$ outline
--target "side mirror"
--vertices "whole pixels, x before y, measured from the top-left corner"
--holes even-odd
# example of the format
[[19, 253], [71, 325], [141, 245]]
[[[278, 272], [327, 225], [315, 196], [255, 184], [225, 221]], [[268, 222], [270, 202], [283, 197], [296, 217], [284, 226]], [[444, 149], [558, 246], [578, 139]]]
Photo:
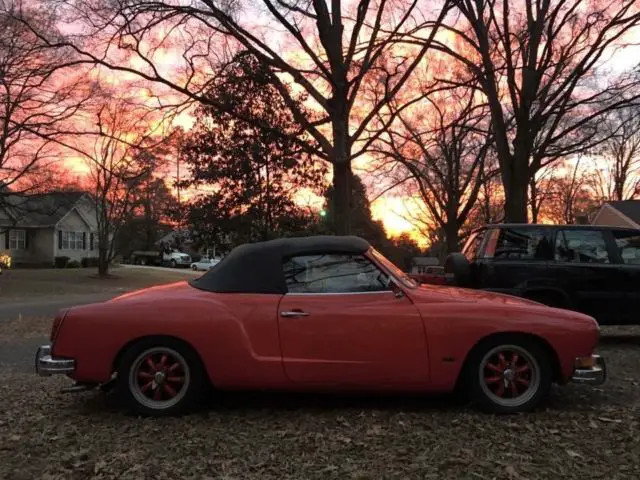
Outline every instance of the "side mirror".
[[405, 295], [403, 290], [393, 281], [391, 281], [391, 289], [393, 293], [396, 298], [401, 298]]

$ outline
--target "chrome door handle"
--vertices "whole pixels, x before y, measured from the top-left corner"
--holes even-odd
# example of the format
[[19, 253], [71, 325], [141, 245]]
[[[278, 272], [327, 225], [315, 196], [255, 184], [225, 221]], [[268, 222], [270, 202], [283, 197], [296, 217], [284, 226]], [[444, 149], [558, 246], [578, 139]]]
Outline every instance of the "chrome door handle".
[[304, 317], [309, 316], [309, 313], [308, 313], [301, 311], [282, 311], [280, 315], [283, 317], [293, 318], [298, 317]]

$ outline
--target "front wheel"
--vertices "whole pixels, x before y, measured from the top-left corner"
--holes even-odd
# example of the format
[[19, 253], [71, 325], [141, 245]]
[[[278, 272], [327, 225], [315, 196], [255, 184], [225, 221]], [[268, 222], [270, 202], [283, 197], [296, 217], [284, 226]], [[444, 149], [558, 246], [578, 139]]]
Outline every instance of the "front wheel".
[[193, 271], [197, 271], [198, 269], [196, 265], [194, 265], [191, 267]]
[[493, 341], [477, 349], [472, 358], [467, 371], [467, 379], [471, 388], [472, 399], [485, 411], [504, 414], [527, 412], [533, 410], [548, 393], [552, 382], [552, 366], [547, 352], [534, 341], [526, 339]]
[[118, 370], [117, 388], [124, 402], [134, 411], [144, 416], [160, 416], [181, 414], [192, 407], [201, 394], [205, 383], [205, 374], [199, 358], [195, 352], [181, 343], [172, 339], [163, 339], [155, 340], [150, 338], [136, 343], [123, 354]]

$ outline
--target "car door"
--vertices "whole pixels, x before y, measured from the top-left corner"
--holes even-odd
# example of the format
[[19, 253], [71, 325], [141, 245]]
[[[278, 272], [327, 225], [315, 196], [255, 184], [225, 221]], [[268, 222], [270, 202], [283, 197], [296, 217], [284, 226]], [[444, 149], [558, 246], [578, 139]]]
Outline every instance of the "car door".
[[479, 249], [475, 264], [476, 284], [487, 290], [515, 295], [519, 295], [526, 291], [531, 291], [549, 284], [547, 267], [552, 255], [551, 231], [548, 227], [530, 226], [503, 226], [505, 227], [488, 230], [486, 234], [486, 240], [483, 245], [484, 249]]
[[601, 323], [615, 322], [627, 307], [624, 283], [621, 274], [620, 266], [617, 262], [607, 237], [610, 233], [605, 229], [567, 228], [556, 231], [554, 254], [554, 261], [550, 263], [550, 270], [560, 286], [568, 293], [571, 301], [570, 309], [593, 316]]
[[615, 229], [611, 231], [615, 243], [616, 253], [621, 263], [620, 268], [621, 276], [624, 286], [624, 291], [627, 298], [627, 303], [628, 307], [620, 316], [621, 322], [629, 324], [636, 324], [640, 323], [640, 231], [636, 230], [621, 230]]
[[283, 266], [288, 290], [280, 302], [278, 318], [281, 347], [285, 372], [291, 382], [341, 387], [425, 384], [428, 380], [429, 370], [425, 330], [418, 310], [408, 297], [392, 290], [388, 276], [363, 255], [319, 254], [293, 257], [286, 260]]

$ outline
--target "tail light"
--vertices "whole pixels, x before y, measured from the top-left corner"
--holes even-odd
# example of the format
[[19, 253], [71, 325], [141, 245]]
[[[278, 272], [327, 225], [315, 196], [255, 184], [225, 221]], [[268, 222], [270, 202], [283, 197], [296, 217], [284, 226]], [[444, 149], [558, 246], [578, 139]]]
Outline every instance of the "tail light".
[[66, 316], [68, 311], [60, 311], [55, 317], [53, 321], [50, 337], [50, 341], [53, 343], [58, 335], [61, 326], [63, 321]]
[[596, 363], [596, 360], [594, 356], [587, 356], [583, 357], [577, 357], [574, 362], [574, 367], [576, 368], [587, 369], [593, 368]]

